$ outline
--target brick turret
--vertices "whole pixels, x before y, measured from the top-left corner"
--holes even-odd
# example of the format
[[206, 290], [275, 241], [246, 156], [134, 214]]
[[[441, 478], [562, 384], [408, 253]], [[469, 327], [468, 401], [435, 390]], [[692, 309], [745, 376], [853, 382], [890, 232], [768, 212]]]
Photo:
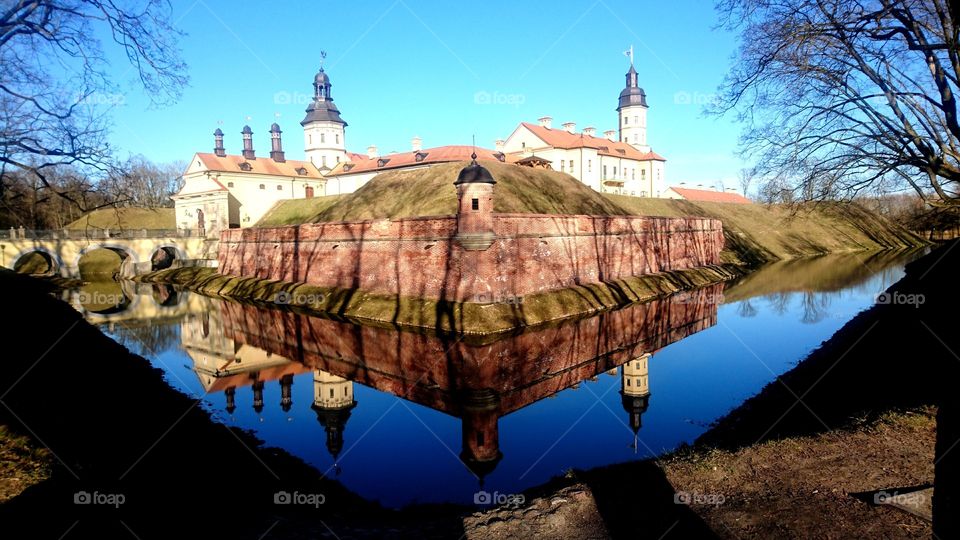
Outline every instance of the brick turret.
[[456, 241], [466, 250], [480, 251], [488, 249], [495, 239], [495, 234], [493, 228], [493, 189], [496, 182], [492, 177], [487, 169], [478, 164], [474, 153], [470, 164], [461, 170], [454, 184], [457, 188], [458, 201]]

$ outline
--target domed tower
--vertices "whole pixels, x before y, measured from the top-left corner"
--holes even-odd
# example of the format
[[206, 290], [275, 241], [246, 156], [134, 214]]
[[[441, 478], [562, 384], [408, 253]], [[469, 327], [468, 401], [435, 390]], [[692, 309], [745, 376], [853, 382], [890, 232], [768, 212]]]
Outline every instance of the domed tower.
[[343, 433], [345, 429], [345, 425], [351, 415], [351, 411], [356, 405], [353, 392], [353, 382], [343, 378], [318, 369], [314, 374], [314, 402], [311, 408], [316, 412], [318, 421], [325, 428], [326, 438], [326, 446], [335, 461], [343, 447]]
[[649, 152], [650, 148], [647, 142], [647, 107], [645, 91], [638, 84], [638, 74], [633, 64], [632, 46], [630, 52], [631, 64], [629, 70], [626, 74], [626, 86], [620, 93], [618, 106], [620, 141], [630, 144], [643, 152]]
[[493, 227], [493, 187], [496, 183], [488, 170], [477, 163], [477, 155], [473, 152], [471, 163], [460, 171], [457, 179], [454, 183], [457, 189], [458, 201], [456, 241], [467, 250], [486, 250], [493, 242], [495, 238]]
[[629, 416], [629, 424], [634, 433], [638, 433], [641, 426], [641, 415], [647, 410], [650, 396], [648, 374], [648, 363], [651, 355], [648, 353], [627, 362], [623, 366], [621, 389], [622, 404]]
[[307, 106], [305, 119], [301, 122], [304, 130], [304, 144], [306, 159], [322, 170], [327, 169], [332, 169], [336, 164], [346, 160], [346, 155], [344, 137], [344, 128], [348, 125], [341, 117], [331, 95], [331, 84], [328, 76], [321, 67], [314, 80], [314, 100]]
[[494, 470], [503, 456], [500, 450], [498, 425], [500, 400], [498, 395], [491, 390], [468, 390], [462, 398], [461, 412], [462, 430], [462, 451], [460, 455], [461, 460], [477, 477], [482, 487], [485, 476]]

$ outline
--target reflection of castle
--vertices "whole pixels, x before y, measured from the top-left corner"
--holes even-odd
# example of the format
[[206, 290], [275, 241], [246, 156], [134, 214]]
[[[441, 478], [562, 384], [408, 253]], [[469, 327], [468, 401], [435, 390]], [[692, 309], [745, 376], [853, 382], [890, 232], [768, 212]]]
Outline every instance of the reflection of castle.
[[[208, 311], [186, 317], [181, 324], [181, 345], [193, 362], [194, 370], [206, 393], [224, 391], [227, 412], [231, 414], [236, 410], [236, 392], [238, 387], [251, 386], [252, 396], [251, 406], [259, 415], [265, 407], [263, 395], [267, 382], [278, 381], [281, 395], [280, 408], [287, 413], [293, 407], [292, 390], [295, 375], [311, 371], [308, 367], [284, 357], [254, 346], [236, 341], [224, 331], [222, 312], [218, 305], [212, 302]], [[312, 407], [326, 432], [326, 446], [335, 459], [343, 448], [343, 432], [351, 410], [356, 404], [353, 398], [353, 382], [318, 369], [314, 371], [314, 400]]]
[[[353, 392], [354, 381], [462, 419], [462, 461], [481, 480], [501, 461], [498, 418], [605, 372], [615, 374], [621, 365], [621, 396], [631, 429], [637, 434], [650, 397], [648, 374], [650, 353], [715, 324], [717, 301], [723, 285], [686, 293], [680, 300], [660, 299], [549, 328], [535, 330], [489, 343], [472, 344], [443, 337], [362, 326], [290, 312], [218, 301], [225, 342], [242, 344], [236, 350], [256, 349], [260, 352], [250, 358], [282, 358], [287, 369], [314, 370], [314, 410], [326, 433], [326, 446], [335, 459], [343, 452], [345, 426], [356, 404]], [[268, 368], [258, 371], [260, 383], [276, 378]], [[209, 389], [230, 386], [215, 382]]]

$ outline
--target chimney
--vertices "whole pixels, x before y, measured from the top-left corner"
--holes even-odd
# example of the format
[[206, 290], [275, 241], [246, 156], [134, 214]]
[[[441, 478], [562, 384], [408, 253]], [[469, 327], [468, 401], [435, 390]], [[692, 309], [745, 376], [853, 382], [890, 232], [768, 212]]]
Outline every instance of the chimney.
[[501, 139], [499, 139], [495, 141], [495, 148], [497, 152], [501, 152], [502, 153], [504, 149], [505, 141]]
[[595, 136], [596, 130], [594, 127], [587, 127], [583, 129], [583, 134], [591, 137]]
[[245, 125], [241, 132], [243, 140], [243, 149], [242, 154], [245, 159], [250, 160], [254, 160], [256, 159], [252, 141], [252, 137], [253, 133], [251, 129], [248, 125]]
[[285, 162], [285, 157], [282, 149], [281, 132], [280, 128], [277, 123], [273, 123], [270, 129], [271, 141], [271, 147], [270, 158], [276, 162], [280, 163]]
[[574, 122], [567, 122], [562, 124], [563, 129], [569, 133], [574, 133], [576, 125]]
[[217, 128], [214, 133], [215, 141], [214, 152], [216, 156], [221, 157], [225, 157], [226, 153], [223, 144], [223, 139], [224, 135], [221, 129]]
[[538, 119], [539, 125], [546, 128], [551, 128], [552, 122], [552, 117], [549, 116], [545, 116]]
[[368, 158], [373, 159], [377, 158], [378, 156], [378, 150], [376, 145], [370, 145], [367, 149], [367, 154]]
[[414, 152], [419, 152], [422, 148], [422, 139], [418, 136], [414, 136], [411, 141], [411, 145], [413, 153]]
[[611, 141], [615, 141], [616, 131], [614, 130], [608, 130], [604, 132], [604, 136], [609, 140]]

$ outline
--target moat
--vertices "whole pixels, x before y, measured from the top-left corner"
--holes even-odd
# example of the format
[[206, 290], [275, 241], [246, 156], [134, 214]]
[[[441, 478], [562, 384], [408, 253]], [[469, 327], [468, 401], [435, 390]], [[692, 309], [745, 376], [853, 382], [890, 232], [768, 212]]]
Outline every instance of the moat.
[[253, 431], [268, 446], [283, 448], [364, 498], [397, 508], [413, 502], [473, 504], [477, 491], [518, 493], [567, 471], [654, 457], [695, 441], [709, 426], [797, 363], [855, 315], [878, 301], [876, 296], [902, 276], [903, 265], [921, 254], [915, 252], [833, 255], [772, 264], [731, 283], [716, 285], [562, 324], [533, 329], [488, 343], [357, 325], [288, 311], [282, 306], [245, 305], [157, 285], [122, 283], [93, 284], [62, 294], [103, 331], [162, 370], [169, 385], [197, 399], [221, 423]]

